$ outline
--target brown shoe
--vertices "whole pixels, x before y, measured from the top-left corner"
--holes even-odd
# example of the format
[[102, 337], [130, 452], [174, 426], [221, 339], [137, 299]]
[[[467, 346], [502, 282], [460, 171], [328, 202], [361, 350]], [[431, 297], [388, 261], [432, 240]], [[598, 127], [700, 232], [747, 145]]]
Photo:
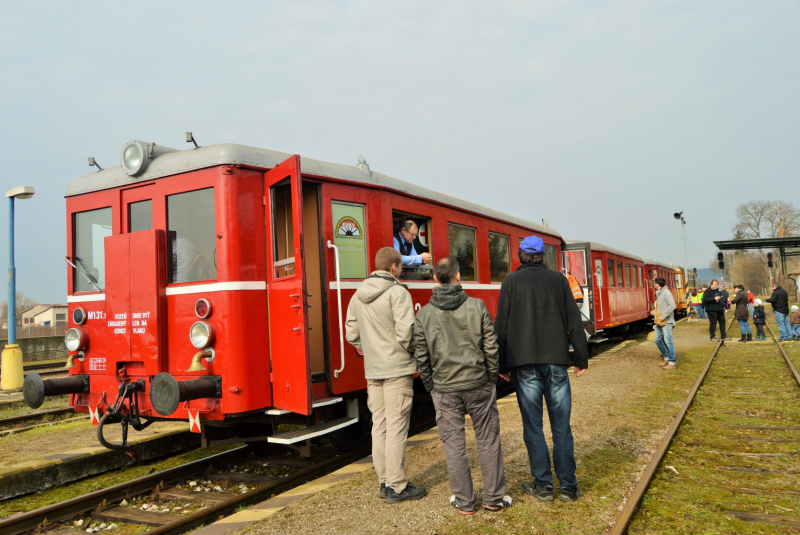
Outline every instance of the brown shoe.
[[678, 367], [675, 365], [668, 365], [663, 367], [664, 370], [674, 370]]
[[659, 366], [663, 368], [664, 367], [668, 365], [669, 363], [669, 361], [668, 360], [664, 360], [661, 365]]

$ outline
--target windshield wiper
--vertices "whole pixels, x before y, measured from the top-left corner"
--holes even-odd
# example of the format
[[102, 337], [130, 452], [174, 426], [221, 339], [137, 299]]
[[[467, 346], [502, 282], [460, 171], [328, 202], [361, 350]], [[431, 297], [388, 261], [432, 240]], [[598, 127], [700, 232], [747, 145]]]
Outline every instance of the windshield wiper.
[[80, 268], [70, 261], [68, 255], [62, 258], [71, 266], [82, 273], [88, 282], [98, 291], [103, 291], [97, 284], [98, 281], [91, 275], [88, 269], [82, 261], [77, 257], [74, 259], [80, 264]]

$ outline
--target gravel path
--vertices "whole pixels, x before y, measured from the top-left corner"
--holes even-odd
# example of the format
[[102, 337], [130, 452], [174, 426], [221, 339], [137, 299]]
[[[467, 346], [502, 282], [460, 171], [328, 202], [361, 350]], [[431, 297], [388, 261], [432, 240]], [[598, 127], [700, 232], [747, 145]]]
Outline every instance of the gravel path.
[[[399, 531], [406, 533], [440, 533], [452, 531], [484, 531], [480, 524], [469, 525], [476, 520], [492, 524], [492, 529], [503, 530], [505, 513], [492, 514], [481, 512], [473, 517], [462, 517], [448, 505], [450, 493], [443, 450], [439, 440], [432, 440], [408, 450], [406, 470], [411, 482], [428, 487], [428, 496], [419, 501], [388, 505], [378, 498], [376, 474], [371, 470], [308, 498], [242, 531], [254, 535], [281, 534], [368, 534]], [[571, 375], [573, 398], [572, 426], [575, 439], [579, 478], [582, 463], [591, 461], [593, 452], [608, 445], [609, 440], [630, 441], [626, 446], [639, 472], [643, 468], [679, 405], [664, 407], [658, 427], [648, 439], [635, 438], [635, 433], [618, 432], [630, 425], [624, 412], [611, 408], [622, 403], [635, 403], [665, 381], [675, 381], [666, 377], [677, 372], [661, 371], [658, 351], [652, 341], [643, 341], [638, 345], [629, 347], [595, 364], [579, 380]], [[514, 401], [500, 406], [501, 431], [509, 493], [515, 500], [515, 509], [524, 508], [530, 510], [530, 531], [542, 532], [542, 525], [534, 519], [548, 507], [548, 515], [562, 507], [565, 525], [584, 522], [581, 518], [571, 518], [568, 508], [579, 504], [542, 504], [521, 493], [520, 483], [531, 479], [518, 408]], [[706, 323], [686, 325], [684, 321], [674, 332], [679, 364], [683, 350], [708, 344]], [[467, 431], [468, 449], [477, 493], [482, 488], [474, 435]], [[606, 500], [603, 513], [595, 515], [595, 531], [601, 530], [615, 519], [619, 506]], [[619, 502], [635, 478], [629, 467], [627, 477], [617, 486], [615, 499]], [[581, 499], [592, 504], [609, 498], [585, 490]], [[681, 389], [694, 380], [687, 376], [680, 381]], [[549, 425], [544, 429], [550, 443]], [[521, 528], [517, 523], [511, 531]]]

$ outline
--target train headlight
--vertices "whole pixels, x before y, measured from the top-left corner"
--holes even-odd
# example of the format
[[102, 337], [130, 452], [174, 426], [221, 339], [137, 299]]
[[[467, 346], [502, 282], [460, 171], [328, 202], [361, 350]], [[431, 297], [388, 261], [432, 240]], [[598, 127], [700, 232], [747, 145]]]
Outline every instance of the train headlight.
[[206, 319], [210, 317], [212, 311], [212, 307], [211, 302], [206, 299], [199, 299], [195, 305], [195, 312], [197, 316], [201, 319]]
[[87, 316], [85, 310], [79, 307], [74, 310], [72, 315], [73, 321], [76, 325], [81, 325], [85, 323]]
[[78, 327], [67, 329], [65, 336], [65, 344], [68, 350], [74, 352], [84, 350], [88, 347], [88, 334], [85, 329]]
[[203, 349], [213, 345], [215, 337], [215, 332], [213, 326], [209, 322], [199, 321], [192, 325], [190, 332], [190, 339], [193, 346], [199, 349]]
[[149, 144], [134, 140], [129, 142], [124, 145], [121, 154], [121, 166], [129, 176], [136, 176], [142, 173], [146, 167], [150, 157], [150, 149]]

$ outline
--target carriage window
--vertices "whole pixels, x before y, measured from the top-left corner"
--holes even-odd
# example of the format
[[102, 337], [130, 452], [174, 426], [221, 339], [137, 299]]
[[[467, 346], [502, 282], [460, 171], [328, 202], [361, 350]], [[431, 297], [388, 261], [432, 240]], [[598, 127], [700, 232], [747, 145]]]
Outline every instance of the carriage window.
[[167, 223], [168, 249], [172, 253], [168, 256], [169, 270], [169, 283], [175, 283], [212, 280], [216, 278], [216, 251], [214, 189], [210, 188], [167, 196]]
[[333, 201], [332, 206], [332, 213], [334, 229], [334, 245], [338, 246], [339, 254], [340, 278], [345, 279], [362, 279], [367, 277], [367, 255], [365, 217], [365, 208], [363, 204], [348, 203]]
[[638, 287], [643, 287], [643, 268], [640, 266], [638, 266]]
[[595, 279], [597, 287], [603, 287], [603, 273], [602, 258], [595, 258]]
[[567, 273], [575, 277], [578, 282], [581, 286], [586, 286], [586, 281], [585, 256], [585, 252], [581, 250], [577, 251], [568, 251], [563, 253], [564, 259], [564, 267]]
[[[400, 278], [404, 280], [433, 280], [433, 273], [435, 262], [432, 253], [431, 230], [431, 223], [430, 218], [400, 211], [392, 210], [392, 222], [393, 244], [397, 250], [398, 246], [401, 253], [405, 258], [403, 268]], [[411, 229], [412, 242], [406, 242], [401, 230], [408, 221], [414, 224]], [[424, 264], [419, 257], [424, 253], [431, 254], [430, 263]]]
[[449, 256], [456, 258], [459, 262], [462, 281], [477, 281], [476, 237], [474, 228], [467, 227], [455, 224], [448, 223]]
[[607, 262], [608, 283], [608, 287], [612, 288], [615, 286], [614, 265], [614, 261], [610, 259]]
[[510, 265], [509, 248], [509, 236], [489, 232], [489, 245], [490, 273], [492, 282], [502, 282], [509, 272]]
[[134, 232], [148, 230], [152, 230], [152, 200], [139, 201], [141, 202], [130, 203], [128, 206], [128, 232]]
[[632, 285], [631, 272], [631, 265], [626, 263], [625, 266], [626, 274], [625, 272], [626, 278], [626, 287], [631, 289]]
[[87, 280], [87, 276], [101, 289], [105, 288], [104, 271], [104, 238], [112, 235], [111, 221], [112, 217], [111, 207], [74, 214], [74, 251], [73, 256], [77, 269], [73, 269], [73, 277], [74, 291], [78, 292], [96, 290], [93, 284]]
[[552, 270], [558, 271], [557, 254], [557, 250], [555, 246], [549, 245], [545, 245], [545, 251], [544, 256], [545, 266]]
[[617, 287], [621, 288], [624, 287], [623, 270], [623, 266], [622, 262], [618, 261], [617, 262]]

